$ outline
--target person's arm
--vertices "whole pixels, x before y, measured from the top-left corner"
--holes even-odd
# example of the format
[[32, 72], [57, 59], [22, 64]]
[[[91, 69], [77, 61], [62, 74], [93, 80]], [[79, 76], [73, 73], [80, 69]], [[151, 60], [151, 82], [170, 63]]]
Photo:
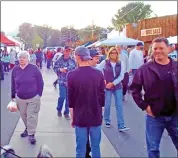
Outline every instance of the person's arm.
[[130, 71], [129, 66], [129, 59], [128, 55], [125, 56], [126, 60], [125, 59], [126, 64], [125, 62], [126, 68], [126, 72], [130, 73], [128, 72]]
[[132, 63], [134, 55], [134, 51], [131, 51], [129, 57], [129, 68], [127, 69], [131, 70], [132, 68]]
[[11, 98], [12, 100], [15, 99], [16, 91], [15, 87], [16, 89], [15, 84], [15, 69], [12, 70], [11, 81]]
[[70, 71], [67, 75], [67, 99], [69, 107], [69, 109], [71, 117], [71, 122], [72, 120], [71, 124], [73, 127], [73, 112], [74, 104], [73, 104], [75, 100], [74, 96], [73, 98], [73, 94], [72, 79]]
[[120, 74], [117, 79], [114, 80], [113, 83], [115, 86], [121, 82], [124, 78], [124, 64], [122, 60], [121, 63], [121, 70]]
[[104, 74], [103, 70], [106, 64], [106, 61], [104, 59], [101, 63], [96, 66], [96, 68], [102, 72]]
[[43, 78], [41, 73], [39, 69], [36, 67], [36, 74], [37, 82], [38, 90], [38, 94], [41, 98], [43, 92], [44, 84]]
[[147, 108], [149, 104], [145, 101], [142, 99], [142, 95], [141, 91], [142, 93], [143, 81], [143, 77], [142, 70], [140, 67], [136, 72], [133, 78], [132, 82], [130, 86], [130, 88], [133, 98], [135, 102], [138, 106], [139, 107], [143, 110], [147, 110], [145, 109]]
[[61, 65], [61, 61], [59, 60], [54, 63], [54, 67], [53, 68], [55, 73], [58, 75], [63, 72], [60, 71]]

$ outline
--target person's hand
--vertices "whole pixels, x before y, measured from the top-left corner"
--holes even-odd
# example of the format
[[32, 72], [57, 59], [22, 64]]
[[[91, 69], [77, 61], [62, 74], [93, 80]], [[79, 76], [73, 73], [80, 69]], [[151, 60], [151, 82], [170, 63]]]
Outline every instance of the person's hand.
[[153, 114], [151, 109], [150, 106], [148, 106], [145, 111], [146, 111], [146, 113], [150, 116], [155, 117]]
[[66, 73], [67, 71], [67, 69], [62, 68], [58, 69], [60, 70], [60, 72]]
[[72, 119], [71, 121], [71, 127], [74, 128], [75, 127]]
[[107, 89], [111, 89], [114, 85], [113, 83], [109, 82], [106, 86]]

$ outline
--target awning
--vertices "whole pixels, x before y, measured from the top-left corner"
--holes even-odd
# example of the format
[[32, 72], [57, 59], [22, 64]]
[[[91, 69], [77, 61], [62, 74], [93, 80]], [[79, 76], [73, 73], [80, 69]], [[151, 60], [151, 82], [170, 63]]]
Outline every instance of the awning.
[[1, 37], [0, 41], [1, 43], [6, 45], [7, 46], [19, 46], [19, 44], [12, 41], [7, 37], [4, 35], [2, 34], [4, 33], [1, 33]]
[[2, 43], [0, 43], [1, 47], [6, 47], [6, 45]]

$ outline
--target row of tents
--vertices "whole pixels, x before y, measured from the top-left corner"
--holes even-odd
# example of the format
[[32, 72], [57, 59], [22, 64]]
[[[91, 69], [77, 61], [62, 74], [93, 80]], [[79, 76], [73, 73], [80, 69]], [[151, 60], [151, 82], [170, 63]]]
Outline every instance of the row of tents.
[[[128, 45], [133, 45], [133, 46], [137, 44], [138, 42], [142, 42], [144, 45], [144, 42], [143, 41], [135, 40], [136, 39], [129, 38], [122, 36], [118, 36], [113, 38], [112, 38], [101, 41], [97, 41], [93, 43], [89, 42], [92, 43], [90, 45], [88, 41], [88, 43], [82, 46], [84, 46], [89, 48], [92, 47], [107, 46], [115, 46], [116, 44], [130, 46]], [[176, 44], [178, 43], [177, 40], [178, 37], [176, 36], [172, 37], [167, 38], [169, 42], [169, 44]]]

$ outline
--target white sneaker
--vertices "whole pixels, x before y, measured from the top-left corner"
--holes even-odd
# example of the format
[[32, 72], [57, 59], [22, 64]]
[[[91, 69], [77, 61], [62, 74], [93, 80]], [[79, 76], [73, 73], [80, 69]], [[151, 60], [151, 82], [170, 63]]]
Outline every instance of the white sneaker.
[[119, 129], [119, 132], [124, 132], [129, 130], [129, 128], [128, 127], [124, 127], [124, 128]]

